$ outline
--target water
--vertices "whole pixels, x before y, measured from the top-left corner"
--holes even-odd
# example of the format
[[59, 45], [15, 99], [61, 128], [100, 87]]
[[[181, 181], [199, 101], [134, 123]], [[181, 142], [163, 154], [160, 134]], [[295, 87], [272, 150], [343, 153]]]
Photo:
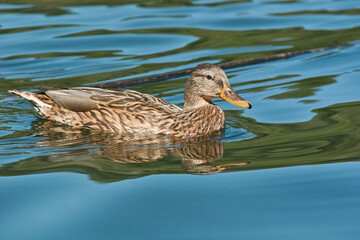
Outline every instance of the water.
[[[0, 0], [0, 235], [1, 239], [223, 239], [358, 239], [360, 218], [359, 200], [360, 114], [359, 88], [360, 68], [360, 5], [357, 0], [257, 1], [150, 1], [138, 4], [134, 1], [87, 1], [83, 3], [74, 1]], [[214, 101], [225, 110], [226, 128], [223, 133], [193, 142], [158, 139], [138, 141], [125, 141], [118, 137], [88, 132], [80, 133], [61, 125], [39, 120], [26, 102], [7, 93], [9, 89], [31, 90], [40, 85], [63, 87], [75, 87], [165, 73], [191, 68], [202, 62], [218, 63], [328, 46], [340, 46], [321, 52], [301, 55], [293, 58], [225, 70], [235, 91], [254, 105], [252, 110], [244, 110], [220, 100]], [[182, 107], [185, 77], [160, 82], [128, 87], [135, 90], [155, 95]]]

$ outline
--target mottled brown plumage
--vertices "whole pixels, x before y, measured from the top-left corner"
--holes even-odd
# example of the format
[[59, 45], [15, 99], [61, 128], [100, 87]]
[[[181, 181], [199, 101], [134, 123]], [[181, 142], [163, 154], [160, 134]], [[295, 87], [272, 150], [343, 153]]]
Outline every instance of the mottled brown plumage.
[[96, 130], [101, 130], [131, 135], [141, 134], [150, 135], [170, 135], [180, 138], [200, 136], [212, 133], [223, 128], [225, 121], [224, 113], [220, 107], [212, 103], [210, 99], [220, 97], [238, 106], [251, 108], [250, 103], [240, 97], [233, 91], [223, 70], [213, 64], [200, 64], [193, 71], [186, 83], [183, 109], [160, 98], [130, 90], [121, 89], [117, 91], [86, 87], [63, 89], [45, 88], [43, 93], [32, 93], [15, 90], [9, 91], [30, 101], [39, 115], [43, 118], [67, 124], [76, 127], [84, 127]]

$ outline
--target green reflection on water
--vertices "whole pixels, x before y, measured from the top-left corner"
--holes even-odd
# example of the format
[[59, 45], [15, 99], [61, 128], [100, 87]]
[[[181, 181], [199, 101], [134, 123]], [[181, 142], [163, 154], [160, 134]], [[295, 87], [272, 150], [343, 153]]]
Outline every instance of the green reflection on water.
[[[144, 34], [145, 39], [147, 34], [171, 34], [190, 35], [200, 38], [198, 40], [178, 49], [154, 54], [137, 56], [128, 56], [125, 60], [139, 60], [140, 65], [129, 68], [113, 71], [109, 70], [105, 72], [66, 77], [60, 77], [56, 79], [32, 82], [32, 78], [9, 79], [1, 79], [0, 84], [0, 88], [5, 90], [14, 88], [27, 89], [31, 89], [39, 85], [49, 85], [57, 87], [71, 87], [125, 77], [175, 67], [180, 67], [186, 64], [211, 61], [215, 61], [226, 62], [236, 60], [260, 57], [283, 52], [312, 49], [313, 48], [334, 46], [346, 44], [357, 39], [360, 28], [356, 28], [336, 30], [306, 30], [302, 28], [266, 30], [236, 31], [221, 31], [197, 29], [184, 29], [180, 28], [174, 29], [154, 29], [114, 32], [106, 30], [100, 30], [78, 33], [71, 35], [73, 37], [78, 36], [101, 35], [112, 34], [133, 33]], [[246, 47], [249, 46], [292, 46], [292, 48], [284, 50], [255, 51], [233, 54], [211, 56], [182, 61], [154, 63], [145, 63], [141, 64], [141, 59], [150, 59], [160, 57], [169, 56], [176, 54], [211, 49], [234, 48]], [[86, 58], [106, 58], [119, 57], [118, 50], [111, 51], [98, 51], [62, 53], [57, 52], [53, 52], [25, 55], [18, 54], [2, 60], [28, 58], [41, 59], [72, 56], [82, 56]], [[273, 41], [273, 39], [285, 38], [288, 40], [280, 41]], [[124, 66], [123, 62], [119, 61], [118, 66]]]
[[[55, 16], [67, 14], [70, 14], [71, 12], [67, 10], [61, 8], [47, 7], [28, 7], [26, 8], [5, 9], [1, 9], [0, 11], [0, 15], [2, 13], [11, 13], [30, 14], [43, 14], [47, 16]], [[9, 3], [12, 4], [13, 4], [13, 2]]]
[[279, 94], [273, 95], [266, 98], [269, 99], [276, 99], [281, 100], [279, 99], [301, 98], [315, 95], [315, 92], [319, 90], [321, 86], [325, 86], [336, 82], [337, 81], [332, 78], [336, 76], [321, 76], [319, 77], [315, 77], [304, 79], [302, 79], [298, 81], [289, 81], [285, 83], [267, 86], [268, 88], [271, 87], [277, 86], [286, 85], [285, 89], [289, 89], [289, 91], [285, 91]]
[[325, 10], [301, 11], [292, 12], [282, 13], [275, 13], [271, 15], [283, 16], [300, 15], [311, 15], [309, 14], [318, 15], [328, 14], [341, 15], [359, 15], [360, 13], [360, 9], [348, 9], [344, 10], [340, 10], [334, 11]]
[[257, 122], [253, 119], [240, 116], [238, 111], [227, 111], [226, 115], [232, 120], [233, 127], [238, 128], [245, 127], [247, 131], [256, 134], [254, 138], [237, 142], [223, 143], [219, 135], [187, 142], [172, 141], [168, 139], [157, 139], [138, 141], [122, 141], [117, 138], [104, 135], [71, 133], [61, 126], [57, 133], [54, 127], [50, 132], [43, 127], [37, 128], [37, 134], [46, 138], [37, 143], [38, 146], [49, 148], [49, 153], [62, 152], [52, 155], [32, 157], [24, 160], [3, 165], [0, 169], [0, 176], [11, 176], [55, 172], [75, 172], [89, 175], [92, 180], [103, 182], [111, 182], [157, 174], [177, 174], [181, 173], [202, 174], [212, 174], [221, 172], [240, 171], [323, 163], [358, 161], [360, 154], [360, 102], [338, 104], [321, 109], [313, 110], [318, 114], [308, 122], [275, 124]]
[[[141, 7], [170, 7], [193, 6], [199, 6], [197, 5], [206, 6], [221, 6], [236, 3], [247, 2], [251, 2], [251, 0], [241, 0], [227, 1], [214, 3], [198, 4], [194, 4], [192, 0], [176, 0], [178, 1], [160, 0], [143, 1], [133, 0], [109, 0], [105, 1], [101, 0], [82, 0], [81, 2], [77, 1], [67, 0], [49, 0], [45, 1], [39, 0], [0, 0], [0, 3], [5, 4], [30, 5], [34, 6], [30, 8], [19, 8], [19, 12], [26, 13], [41, 13], [49, 15], [49, 16], [62, 14], [66, 14], [70, 13], [60, 7], [81, 6], [103, 5], [110, 6], [118, 6], [131, 4], [135, 4]], [[13, 10], [6, 10], [3, 12], [13, 12]]]
[[[240, 156], [247, 161], [252, 162], [245, 168], [255, 169], [259, 168], [289, 166], [307, 164], [313, 164], [346, 161], [355, 161], [359, 160], [360, 152], [360, 132], [359, 128], [360, 112], [360, 102], [352, 102], [338, 104], [323, 108], [314, 110], [318, 114], [308, 122], [273, 124], [256, 122], [254, 119], [241, 118], [241, 121], [248, 127], [247, 130], [256, 134], [256, 138], [235, 143], [230, 143], [226, 145], [225, 151], [229, 151], [233, 157], [224, 155], [225, 162], [235, 160], [236, 156]], [[236, 118], [236, 112], [233, 112], [235, 116]]]

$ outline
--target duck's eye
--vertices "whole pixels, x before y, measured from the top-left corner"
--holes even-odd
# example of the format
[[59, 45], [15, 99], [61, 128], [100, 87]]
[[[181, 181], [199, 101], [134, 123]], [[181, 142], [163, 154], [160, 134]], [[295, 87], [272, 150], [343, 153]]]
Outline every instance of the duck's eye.
[[213, 80], [213, 77], [210, 75], [206, 75], [206, 78], [209, 80]]

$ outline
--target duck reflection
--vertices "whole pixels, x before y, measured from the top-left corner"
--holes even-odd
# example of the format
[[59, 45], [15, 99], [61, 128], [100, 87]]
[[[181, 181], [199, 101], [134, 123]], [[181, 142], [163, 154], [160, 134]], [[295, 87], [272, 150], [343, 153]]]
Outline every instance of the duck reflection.
[[17, 175], [30, 174], [42, 172], [57, 172], [68, 171], [85, 173], [89, 174], [92, 179], [103, 182], [114, 181], [156, 174], [187, 173], [204, 175], [218, 173], [235, 166], [245, 165], [247, 163], [214, 164], [213, 162], [223, 156], [224, 149], [223, 142], [217, 140], [222, 136], [223, 132], [219, 132], [211, 136], [193, 139], [181, 140], [182, 141], [166, 137], [158, 138], [160, 137], [141, 139], [134, 136], [120, 136], [109, 133], [79, 130], [75, 130], [52, 122], [45, 122], [40, 126], [36, 127], [36, 135], [42, 138], [36, 144], [43, 149], [49, 149], [51, 153], [44, 157], [34, 157], [17, 162], [4, 165], [0, 170], [0, 175]]
[[193, 143], [181, 144], [181, 147], [177, 149], [177, 155], [182, 158], [182, 166], [185, 171], [192, 174], [201, 174], [203, 175], [208, 174], [212, 174], [220, 172], [227, 168], [236, 166], [245, 165], [248, 163], [241, 163], [219, 164], [212, 164], [211, 162], [215, 161], [223, 156], [223, 142], [207, 140], [207, 141]]
[[38, 143], [45, 147], [73, 146], [80, 145], [96, 146], [96, 156], [102, 158], [109, 159], [115, 162], [126, 164], [133, 163], [137, 163], [156, 162], [168, 156], [180, 156], [183, 169], [187, 172], [193, 174], [212, 174], [220, 172], [227, 168], [248, 164], [246, 163], [212, 164], [212, 162], [222, 157], [224, 150], [223, 142], [215, 140], [223, 135], [223, 132], [219, 132], [213, 135], [200, 138], [194, 138], [181, 141], [167, 137], [141, 138], [141, 136], [127, 135], [117, 135], [109, 133], [75, 130], [61, 126], [55, 127], [56, 123], [50, 122], [45, 122], [45, 124], [38, 130], [39, 134], [48, 138]]

